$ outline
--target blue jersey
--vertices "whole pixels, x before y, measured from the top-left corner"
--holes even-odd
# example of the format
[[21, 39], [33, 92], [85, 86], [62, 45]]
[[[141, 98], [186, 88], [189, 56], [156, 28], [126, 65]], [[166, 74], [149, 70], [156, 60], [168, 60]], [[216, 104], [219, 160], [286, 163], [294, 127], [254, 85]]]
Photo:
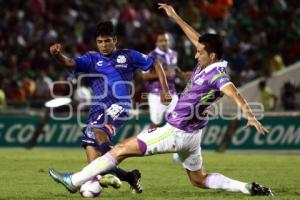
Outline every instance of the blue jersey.
[[[107, 110], [110, 109], [110, 114], [118, 114], [118, 112], [126, 112], [131, 106], [132, 88], [132, 82], [135, 69], [140, 69], [147, 72], [152, 66], [154, 59], [150, 56], [145, 55], [139, 52], [132, 50], [123, 50], [117, 49], [113, 54], [107, 57], [98, 52], [89, 52], [79, 57], [75, 58], [76, 66], [74, 70], [75, 73], [84, 73], [88, 77], [88, 81], [92, 91], [92, 96], [93, 98], [89, 113], [89, 124], [100, 118], [100, 115], [107, 115]], [[111, 124], [117, 128], [119, 125], [115, 124]], [[115, 115], [113, 115], [112, 118], [114, 119]], [[112, 104], [114, 108], [111, 108]]]

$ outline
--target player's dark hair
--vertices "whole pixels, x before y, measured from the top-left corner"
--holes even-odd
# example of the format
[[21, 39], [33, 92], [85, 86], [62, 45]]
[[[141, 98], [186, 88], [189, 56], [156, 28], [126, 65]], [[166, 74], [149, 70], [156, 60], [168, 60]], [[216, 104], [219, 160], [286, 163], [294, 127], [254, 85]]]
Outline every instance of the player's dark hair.
[[158, 36], [164, 35], [167, 34], [168, 36], [168, 32], [166, 30], [162, 29], [161, 30], [157, 30], [155, 33], [156, 37], [155, 35], [156, 39], [156, 42], [158, 40]]
[[95, 37], [102, 36], [110, 36], [112, 37], [116, 36], [116, 33], [113, 25], [111, 21], [103, 21], [105, 22], [100, 22], [98, 23], [96, 28]]
[[162, 29], [161, 30], [157, 30], [156, 33], [157, 37], [159, 35], [169, 34], [168, 33], [166, 30]]
[[217, 59], [221, 59], [223, 54], [223, 43], [222, 39], [220, 35], [216, 34], [204, 33], [206, 34], [204, 34], [200, 36], [198, 41], [205, 46], [204, 49], [209, 53], [215, 53], [217, 57]]

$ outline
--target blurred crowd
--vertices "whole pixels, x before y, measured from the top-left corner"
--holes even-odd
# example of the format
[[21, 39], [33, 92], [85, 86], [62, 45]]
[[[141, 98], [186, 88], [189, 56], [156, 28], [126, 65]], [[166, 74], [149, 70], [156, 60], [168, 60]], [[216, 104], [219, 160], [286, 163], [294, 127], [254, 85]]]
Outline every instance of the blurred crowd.
[[[73, 57], [78, 56], [89, 50], [95, 50], [94, 30], [97, 22], [103, 20], [111, 20], [117, 28], [119, 44], [120, 48], [131, 48], [147, 53], [154, 48], [157, 30], [165, 29], [172, 35], [172, 47], [179, 52], [179, 66], [183, 71], [192, 70], [195, 65], [193, 46], [187, 39], [179, 28], [161, 11], [156, 8], [159, 1], [153, 0], [62, 0], [0, 0], [0, 109], [6, 105], [11, 106], [33, 106], [40, 107], [41, 103], [50, 98], [50, 91], [53, 81], [66, 80], [68, 73], [57, 65], [52, 59], [48, 50], [49, 46], [55, 42], [62, 42], [65, 52]], [[174, 0], [164, 2], [170, 3], [183, 18], [201, 33], [208, 32], [217, 32], [223, 36], [225, 44], [225, 57], [230, 63], [230, 74], [234, 83], [239, 86], [261, 76], [268, 77], [274, 72], [282, 69], [300, 59], [300, 0], [188, 0], [184, 1]], [[57, 94], [65, 95], [68, 91], [68, 87], [62, 86], [56, 89]], [[299, 92], [299, 88], [295, 85], [295, 91]]]

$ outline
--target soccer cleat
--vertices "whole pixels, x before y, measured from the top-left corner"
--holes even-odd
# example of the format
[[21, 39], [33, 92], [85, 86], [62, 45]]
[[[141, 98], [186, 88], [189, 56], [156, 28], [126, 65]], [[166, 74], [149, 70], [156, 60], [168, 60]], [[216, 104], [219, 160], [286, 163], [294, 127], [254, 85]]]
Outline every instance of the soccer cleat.
[[249, 190], [252, 196], [253, 195], [268, 196], [274, 196], [274, 195], [270, 188], [265, 187], [254, 182], [247, 185], [249, 185]]
[[75, 193], [77, 192], [79, 188], [73, 185], [71, 180], [72, 174], [73, 173], [60, 173], [55, 170], [51, 168], [50, 167], [49, 171], [48, 171], [51, 178], [58, 183], [60, 183], [71, 193]]
[[129, 183], [131, 187], [133, 193], [142, 193], [143, 190], [141, 184], [141, 174], [139, 170], [136, 169], [128, 173], [131, 173], [132, 178], [130, 182]]
[[116, 176], [109, 174], [105, 174], [107, 175], [102, 176], [100, 180], [99, 181], [101, 186], [104, 187], [112, 186], [113, 188], [118, 189], [121, 187], [122, 183], [119, 178], [116, 177]]

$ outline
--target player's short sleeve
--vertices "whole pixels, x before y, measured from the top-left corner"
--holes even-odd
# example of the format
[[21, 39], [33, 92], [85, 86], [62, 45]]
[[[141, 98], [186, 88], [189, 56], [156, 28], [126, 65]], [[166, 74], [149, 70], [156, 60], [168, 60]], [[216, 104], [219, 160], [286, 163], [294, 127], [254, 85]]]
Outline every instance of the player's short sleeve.
[[132, 61], [132, 65], [133, 63], [134, 67], [136, 67], [144, 71], [146, 71], [150, 70], [153, 64], [154, 60], [153, 56], [143, 54], [137, 51], [131, 50], [129, 53], [130, 56]]
[[76, 66], [74, 71], [78, 73], [82, 72], [84, 73], [88, 73], [90, 68], [92, 65], [92, 57], [90, 53], [87, 53], [74, 59], [76, 64]]
[[222, 72], [220, 73], [218, 73], [213, 76], [211, 80], [211, 85], [212, 83], [213, 87], [220, 91], [221, 91], [223, 87], [228, 86], [226, 85], [231, 84], [230, 78], [226, 73]]

